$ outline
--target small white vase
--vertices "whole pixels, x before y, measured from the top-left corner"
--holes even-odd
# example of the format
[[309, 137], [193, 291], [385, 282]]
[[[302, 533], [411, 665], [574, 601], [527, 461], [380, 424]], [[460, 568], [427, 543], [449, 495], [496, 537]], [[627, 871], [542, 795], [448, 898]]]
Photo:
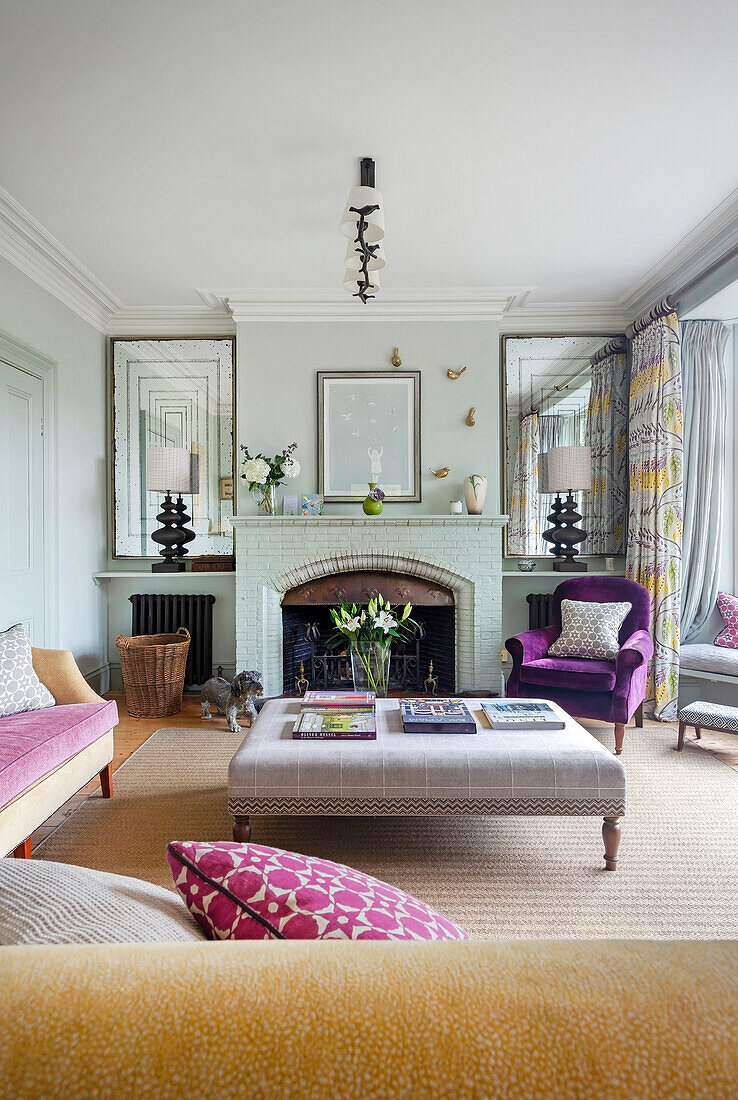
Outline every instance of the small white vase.
[[478, 474], [470, 474], [465, 478], [463, 483], [467, 510], [470, 515], [478, 515], [482, 514], [486, 497], [487, 487], [487, 479], [484, 475]]

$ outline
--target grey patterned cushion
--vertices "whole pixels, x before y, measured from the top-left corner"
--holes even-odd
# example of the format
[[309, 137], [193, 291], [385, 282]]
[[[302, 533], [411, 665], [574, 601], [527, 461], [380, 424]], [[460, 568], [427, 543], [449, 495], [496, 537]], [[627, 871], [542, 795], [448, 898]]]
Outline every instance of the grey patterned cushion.
[[205, 937], [176, 893], [144, 881], [76, 866], [37, 859], [22, 860], [0, 859], [0, 945], [33, 944], [202, 941]]
[[41, 683], [32, 666], [31, 645], [25, 629], [22, 625], [15, 625], [0, 634], [0, 717], [48, 708], [55, 705], [55, 700], [46, 687]]
[[633, 606], [629, 602], [607, 603], [576, 601], [564, 599], [561, 604], [562, 629], [560, 635], [549, 648], [548, 655], [558, 657], [568, 656], [595, 659], [613, 660], [619, 652], [618, 638], [620, 627]]

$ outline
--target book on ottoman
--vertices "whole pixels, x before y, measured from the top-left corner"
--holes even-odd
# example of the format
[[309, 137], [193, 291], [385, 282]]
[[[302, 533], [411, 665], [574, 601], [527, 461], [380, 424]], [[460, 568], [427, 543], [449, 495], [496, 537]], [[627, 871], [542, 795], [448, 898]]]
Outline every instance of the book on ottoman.
[[477, 732], [476, 722], [463, 700], [448, 698], [428, 698], [426, 699], [406, 699], [399, 701], [404, 730], [409, 733], [446, 733], [473, 734]]
[[489, 703], [481, 702], [482, 709], [493, 730], [555, 730], [565, 728], [565, 723], [546, 702], [520, 700]]
[[376, 739], [376, 721], [374, 707], [339, 707], [335, 706], [317, 707], [303, 707], [301, 713], [293, 728], [293, 739], [326, 739], [363, 740]]
[[374, 692], [364, 692], [348, 690], [329, 691], [325, 690], [307, 690], [301, 700], [302, 709], [316, 707], [374, 707], [376, 696]]

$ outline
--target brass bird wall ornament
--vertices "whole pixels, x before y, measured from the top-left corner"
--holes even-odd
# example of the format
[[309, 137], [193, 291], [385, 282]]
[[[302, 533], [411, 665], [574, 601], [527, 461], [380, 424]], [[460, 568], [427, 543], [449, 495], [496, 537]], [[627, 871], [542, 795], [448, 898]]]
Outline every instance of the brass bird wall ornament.
[[451, 468], [450, 466], [444, 466], [437, 470], [431, 469], [431, 473], [437, 478], [443, 478], [447, 477], [450, 472]]
[[474, 427], [476, 423], [475, 417], [476, 407], [471, 407], [468, 415], [465, 421], [466, 425], [470, 427]]
[[446, 372], [448, 379], [453, 380], [458, 380], [463, 373], [468, 369], [464, 366], [458, 370], [455, 370], [449, 367]]

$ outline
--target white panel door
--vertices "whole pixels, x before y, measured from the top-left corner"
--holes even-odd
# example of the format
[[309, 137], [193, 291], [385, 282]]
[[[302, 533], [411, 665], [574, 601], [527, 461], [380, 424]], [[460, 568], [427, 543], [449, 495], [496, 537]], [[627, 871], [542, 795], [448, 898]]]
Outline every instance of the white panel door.
[[0, 360], [0, 630], [19, 622], [25, 624], [34, 645], [43, 646], [46, 641], [45, 574], [44, 569], [44, 495], [43, 384], [41, 380]]

